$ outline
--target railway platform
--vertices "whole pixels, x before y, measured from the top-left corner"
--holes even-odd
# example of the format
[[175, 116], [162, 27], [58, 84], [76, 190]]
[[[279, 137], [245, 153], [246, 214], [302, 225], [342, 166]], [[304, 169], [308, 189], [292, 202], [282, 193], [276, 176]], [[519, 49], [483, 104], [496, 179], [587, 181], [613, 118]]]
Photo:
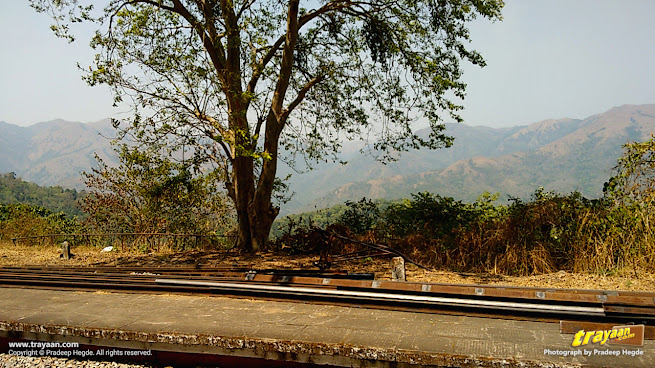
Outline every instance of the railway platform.
[[417, 367], [422, 366], [457, 367], [655, 367], [655, 341], [647, 340], [639, 347], [590, 344], [576, 348], [572, 347], [573, 334], [561, 334], [557, 323], [384, 310], [297, 302], [211, 296], [146, 293], [77, 291], [0, 287], [0, 338], [54, 342], [75, 342], [85, 345], [163, 352], [199, 354], [248, 359], [279, 366], [310, 364], [347, 367]]

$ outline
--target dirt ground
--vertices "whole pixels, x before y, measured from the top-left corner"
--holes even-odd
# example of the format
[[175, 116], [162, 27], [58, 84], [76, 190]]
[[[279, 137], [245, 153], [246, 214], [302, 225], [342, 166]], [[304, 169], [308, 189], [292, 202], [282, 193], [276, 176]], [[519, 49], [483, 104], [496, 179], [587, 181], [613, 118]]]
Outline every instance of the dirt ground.
[[[61, 259], [58, 247], [34, 245], [14, 245], [10, 242], [0, 242], [0, 266], [53, 265], [86, 265], [148, 266], [169, 265], [241, 266], [259, 269], [270, 268], [317, 269], [313, 263], [319, 260], [317, 256], [287, 256], [268, 253], [245, 256], [227, 252], [205, 251], [194, 251], [176, 252], [161, 249], [156, 252], [147, 253], [138, 251], [117, 250], [102, 253], [100, 248], [88, 247], [72, 247], [74, 257], [70, 260]], [[459, 284], [477, 284], [560, 288], [644, 291], [655, 291], [655, 275], [638, 271], [636, 277], [632, 269], [610, 275], [602, 275], [586, 273], [570, 273], [563, 271], [547, 274], [519, 277], [501, 275], [460, 273], [441, 270], [427, 271], [408, 263], [407, 267], [407, 281]], [[390, 279], [391, 271], [389, 258], [375, 258], [336, 264], [333, 268], [343, 269], [353, 272], [367, 272], [375, 274], [376, 279]]]

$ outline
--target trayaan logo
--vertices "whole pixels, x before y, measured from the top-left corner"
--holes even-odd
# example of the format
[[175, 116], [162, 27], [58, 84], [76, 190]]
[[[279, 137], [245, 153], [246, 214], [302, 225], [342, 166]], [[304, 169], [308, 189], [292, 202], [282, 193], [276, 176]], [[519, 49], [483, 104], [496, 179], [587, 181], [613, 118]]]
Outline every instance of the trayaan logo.
[[645, 329], [644, 325], [627, 325], [625, 326], [616, 326], [608, 330], [590, 330], [592, 331], [579, 330], [574, 336], [571, 346], [576, 347], [585, 346], [591, 343], [603, 345], [607, 344], [620, 345], [643, 346], [644, 340], [644, 333]]

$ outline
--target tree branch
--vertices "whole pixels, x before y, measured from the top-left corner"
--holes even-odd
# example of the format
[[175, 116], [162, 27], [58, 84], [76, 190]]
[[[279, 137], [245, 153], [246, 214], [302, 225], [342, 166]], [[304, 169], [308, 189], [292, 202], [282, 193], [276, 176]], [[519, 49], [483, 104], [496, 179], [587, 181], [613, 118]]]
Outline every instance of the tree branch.
[[281, 120], [283, 126], [287, 119], [290, 114], [302, 101], [311, 88], [322, 81], [325, 77], [324, 75], [320, 75], [315, 77], [302, 87], [297, 96], [282, 113]]
[[237, 15], [237, 19], [240, 19], [244, 11], [248, 9], [254, 4], [256, 0], [250, 0], [245, 2], [241, 8], [238, 12]]
[[287, 29], [281, 63], [279, 75], [275, 91], [271, 103], [271, 109], [279, 122], [281, 117], [282, 107], [291, 77], [294, 57], [294, 53], [298, 37], [299, 25], [298, 18], [299, 4], [299, 0], [289, 0], [287, 20]]
[[[219, 78], [224, 86], [226, 83], [226, 77], [225, 73], [221, 73], [225, 70], [226, 59], [225, 61], [225, 52], [221, 43], [221, 42], [214, 43], [210, 36], [207, 36], [202, 25], [189, 11], [181, 2], [180, 0], [173, 0], [174, 6], [171, 11], [182, 16], [185, 20], [191, 24], [202, 41], [205, 49], [209, 55], [216, 70]], [[149, 1], [147, 0], [137, 0], [140, 1]]]
[[[254, 68], [253, 74], [246, 89], [250, 97], [254, 94], [256, 86], [266, 66], [279, 50], [284, 43], [288, 35], [288, 31], [287, 34], [280, 36], [270, 48], [266, 54], [261, 58], [259, 62]], [[298, 20], [298, 26], [296, 32], [300, 30], [305, 25], [314, 19], [331, 11], [341, 10], [352, 6], [357, 3], [346, 1], [338, 1], [336, 2], [331, 2], [314, 11], [301, 16]]]

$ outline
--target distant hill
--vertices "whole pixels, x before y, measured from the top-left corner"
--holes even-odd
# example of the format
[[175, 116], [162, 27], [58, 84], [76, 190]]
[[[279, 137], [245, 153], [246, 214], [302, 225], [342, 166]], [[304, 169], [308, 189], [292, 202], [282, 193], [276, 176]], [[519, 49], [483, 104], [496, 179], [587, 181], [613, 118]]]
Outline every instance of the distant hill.
[[80, 189], [84, 187], [80, 174], [95, 165], [94, 152], [110, 163], [115, 163], [115, 156], [110, 144], [110, 139], [114, 136], [115, 132], [109, 119], [87, 124], [58, 120], [40, 123], [27, 127], [21, 127], [0, 121], [0, 172], [13, 172], [25, 180], [42, 185], [51, 186], [59, 185], [63, 187]]
[[0, 204], [9, 204], [22, 203], [46, 208], [56, 213], [63, 212], [69, 216], [82, 216], [83, 214], [79, 208], [77, 202], [86, 194], [83, 192], [79, 192], [73, 189], [67, 189], [60, 187], [43, 187], [36, 184], [24, 181], [19, 178], [13, 173], [0, 174]]
[[[407, 197], [412, 193], [428, 191], [469, 201], [473, 200], [484, 191], [501, 193], [505, 198], [509, 196], [527, 198], [539, 187], [564, 193], [577, 190], [587, 197], [598, 197], [602, 195], [603, 183], [612, 175], [611, 171], [622, 152], [622, 145], [631, 141], [647, 140], [655, 129], [655, 105], [625, 105], [582, 120], [568, 119], [548, 120], [521, 127], [498, 129], [447, 124], [447, 132], [456, 138], [453, 148], [432, 151], [422, 150], [408, 154], [384, 170], [384, 165], [362, 158], [357, 158], [347, 165], [331, 168], [332, 172], [324, 174], [323, 183], [315, 185], [307, 181], [302, 185], [316, 189], [313, 194], [316, 199], [300, 206], [299, 210], [310, 210], [364, 197], [393, 199]], [[320, 189], [326, 188], [325, 181], [336, 181], [342, 182], [328, 191]], [[376, 170], [389, 174], [375, 177], [365, 176]], [[406, 170], [393, 170], [399, 166]], [[349, 180], [358, 176], [360, 180]]]
[[[378, 162], [370, 155], [358, 153], [363, 142], [344, 142], [344, 150], [337, 158], [347, 161], [346, 165], [331, 162], [318, 164], [313, 171], [298, 173], [281, 163], [278, 176], [283, 178], [292, 173], [288, 183], [293, 198], [282, 208], [281, 214], [309, 211], [365, 197], [376, 199], [399, 199], [420, 191], [427, 191], [468, 201], [473, 200], [484, 191], [501, 193], [504, 199], [510, 196], [526, 198], [540, 186], [563, 193], [578, 190], [588, 197], [601, 196], [603, 186], [622, 151], [622, 145], [632, 140], [646, 140], [655, 129], [655, 105], [625, 105], [581, 120], [568, 118], [542, 121], [525, 126], [505, 128], [474, 127], [463, 124], [446, 124], [447, 133], [456, 138], [452, 148], [435, 150], [419, 150], [403, 153], [397, 161], [385, 165]], [[92, 154], [96, 152], [111, 165], [117, 163], [109, 140], [115, 133], [109, 120], [86, 124], [56, 120], [27, 127], [22, 127], [0, 122], [0, 172], [13, 172], [25, 180], [48, 186], [58, 185], [68, 188], [84, 188], [80, 174], [96, 164]], [[426, 130], [417, 134], [428, 134]]]

